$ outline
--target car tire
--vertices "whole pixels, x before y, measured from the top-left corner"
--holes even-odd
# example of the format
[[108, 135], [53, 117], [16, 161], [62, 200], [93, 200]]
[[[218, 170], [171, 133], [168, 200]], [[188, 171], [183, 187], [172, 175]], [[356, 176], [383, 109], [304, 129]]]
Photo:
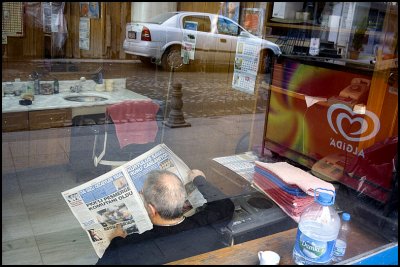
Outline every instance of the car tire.
[[180, 71], [184, 70], [186, 66], [183, 62], [183, 58], [181, 56], [181, 50], [179, 46], [174, 46], [166, 50], [162, 57], [161, 64], [162, 68], [166, 71], [170, 71], [173, 65], [174, 67], [174, 71]]

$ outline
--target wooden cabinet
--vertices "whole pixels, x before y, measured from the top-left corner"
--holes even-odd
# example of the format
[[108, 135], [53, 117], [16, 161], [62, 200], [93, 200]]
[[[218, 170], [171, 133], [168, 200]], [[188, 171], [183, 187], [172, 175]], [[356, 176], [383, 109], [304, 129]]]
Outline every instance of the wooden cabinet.
[[[71, 132], [71, 127], [64, 127], [72, 125], [72, 109], [54, 109], [47, 110], [5, 113], [2, 114], [2, 128], [3, 136], [8, 144], [12, 155], [13, 167], [17, 170], [21, 170], [29, 168], [49, 167], [51, 166], [67, 164], [69, 160]], [[5, 132], [25, 131], [20, 134], [8, 133]]]
[[71, 109], [57, 109], [55, 110], [51, 110], [35, 111], [29, 112], [29, 122], [30, 130], [42, 129], [49, 128], [69, 126], [73, 125], [72, 124], [72, 114]]
[[50, 128], [63, 127], [72, 125], [72, 113], [71, 109], [56, 109], [52, 110], [48, 110], [25, 112], [20, 112], [2, 113], [2, 132], [7, 132], [29, 130], [34, 130]]
[[2, 116], [2, 131], [4, 132], [19, 131], [27, 130], [29, 129], [28, 112], [12, 112], [10, 113], [3, 113]]

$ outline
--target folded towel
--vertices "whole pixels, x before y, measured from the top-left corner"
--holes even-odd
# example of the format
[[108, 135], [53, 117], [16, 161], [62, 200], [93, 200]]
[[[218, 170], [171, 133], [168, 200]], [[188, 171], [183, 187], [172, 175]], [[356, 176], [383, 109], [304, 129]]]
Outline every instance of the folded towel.
[[277, 177], [273, 174], [272, 173], [257, 166], [254, 167], [256, 174], [261, 174], [264, 178], [269, 180], [278, 186], [283, 190], [292, 195], [298, 196], [299, 197], [304, 196], [308, 196], [306, 193], [297, 186], [293, 185], [289, 185], [284, 182], [278, 177]]
[[304, 171], [285, 162], [267, 163], [256, 161], [256, 166], [264, 169], [279, 177], [282, 181], [289, 185], [296, 185], [306, 193], [311, 196], [314, 196], [314, 190], [317, 188], [323, 188], [329, 190], [336, 191], [333, 185], [314, 176]]
[[308, 206], [314, 202], [314, 198], [310, 196], [305, 197], [302, 198], [291, 195], [284, 191], [279, 188], [270, 181], [269, 181], [260, 175], [255, 173], [254, 179], [253, 186], [259, 190], [263, 192], [281, 208], [287, 215], [293, 219], [298, 223], [300, 219], [302, 213]]
[[289, 208], [293, 210], [301, 208], [305, 206], [307, 206], [311, 203], [314, 202], [314, 198], [308, 195], [305, 196], [307, 197], [301, 197], [290, 194], [283, 190], [278, 186], [271, 181], [267, 179], [261, 175], [255, 173], [254, 178], [254, 183], [260, 187], [265, 191], [274, 195], [277, 197], [277, 201], [282, 204], [288, 205]]
[[150, 100], [135, 100], [131, 101], [126, 101], [116, 104], [107, 107], [106, 111], [113, 121], [115, 127], [118, 140], [120, 144], [120, 149], [130, 144], [143, 144], [156, 141], [155, 140], [158, 130], [156, 118], [157, 111], [159, 110], [159, 105]]

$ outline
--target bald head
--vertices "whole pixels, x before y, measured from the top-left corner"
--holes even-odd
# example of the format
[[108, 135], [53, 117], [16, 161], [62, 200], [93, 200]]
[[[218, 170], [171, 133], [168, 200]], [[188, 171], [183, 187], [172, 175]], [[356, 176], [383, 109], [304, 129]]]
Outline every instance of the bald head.
[[183, 214], [183, 206], [186, 199], [186, 192], [183, 184], [179, 178], [173, 173], [169, 171], [163, 170], [154, 170], [149, 173], [147, 178], [143, 186], [143, 195], [146, 202], [154, 207], [162, 218], [167, 219], [175, 219], [181, 217]]

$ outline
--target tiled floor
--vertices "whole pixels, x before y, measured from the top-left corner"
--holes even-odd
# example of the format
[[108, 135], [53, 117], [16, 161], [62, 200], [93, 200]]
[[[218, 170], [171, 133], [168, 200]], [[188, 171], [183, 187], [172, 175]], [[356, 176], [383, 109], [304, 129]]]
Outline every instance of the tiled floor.
[[[77, 183], [75, 175], [64, 165], [48, 164], [35, 168], [34, 164], [25, 167], [19, 160], [27, 152], [44, 145], [40, 135], [48, 136], [49, 129], [32, 132], [3, 133], [2, 150], [2, 163], [3, 167], [2, 176], [2, 264], [58, 264], [93, 264], [97, 261], [97, 257], [90, 243], [86, 234], [80, 226], [62, 197], [61, 192], [76, 186], [84, 181]], [[219, 117], [201, 118], [192, 118], [188, 120], [192, 126], [185, 128], [164, 128], [164, 142], [192, 168], [203, 169], [211, 181], [215, 179], [209, 167], [211, 158], [234, 154], [242, 137], [255, 125], [262, 125], [263, 114], [255, 115], [232, 115]], [[63, 140], [59, 139], [54, 135], [53, 139], [47, 138], [47, 142], [54, 142], [59, 145], [59, 150], [50, 150], [47, 158], [52, 159], [56, 155], [63, 152]], [[251, 135], [260, 136], [261, 127], [253, 127]], [[260, 140], [253, 139], [253, 143], [260, 144]], [[37, 154], [31, 160], [37, 159], [41, 156]], [[38, 135], [32, 139], [32, 134]], [[34, 141], [26, 142], [30, 138]]]

